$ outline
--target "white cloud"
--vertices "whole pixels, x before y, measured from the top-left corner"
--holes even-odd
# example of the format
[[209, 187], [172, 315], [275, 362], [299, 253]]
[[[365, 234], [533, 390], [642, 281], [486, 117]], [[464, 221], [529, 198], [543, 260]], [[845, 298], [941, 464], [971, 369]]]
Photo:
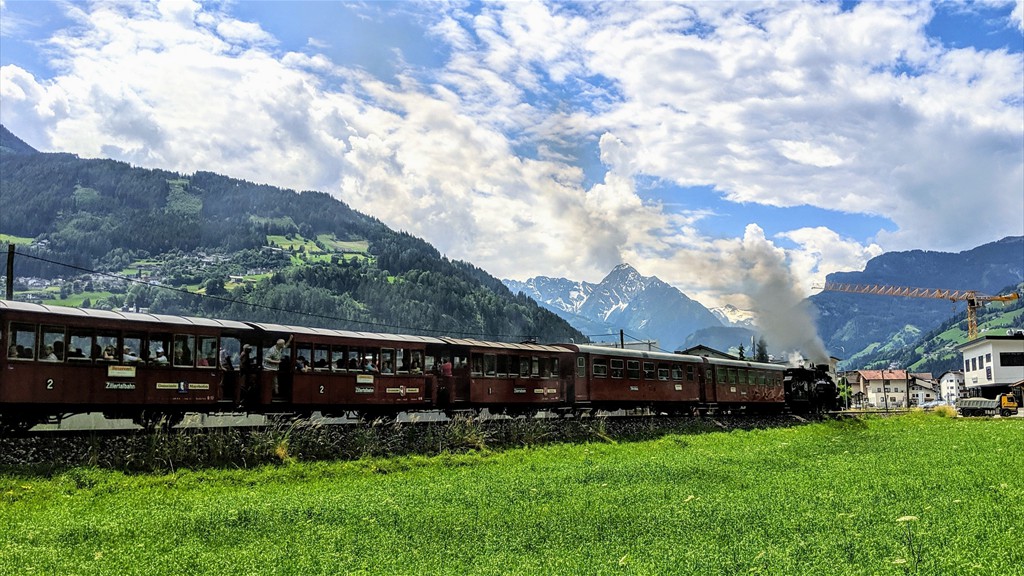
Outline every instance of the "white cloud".
[[[475, 15], [459, 4], [438, 15], [433, 4], [421, 15], [431, 39], [444, 42], [448, 60], [439, 69], [419, 69], [399, 60], [396, 79], [375, 78], [360, 69], [344, 67], [319, 51], [335, 39], [322, 37], [285, 50], [258, 23], [240, 21], [208, 4], [173, 2], [67, 6], [80, 26], [50, 38], [57, 76], [39, 79], [14, 64], [0, 68], [1, 117], [9, 129], [46, 149], [120, 158], [134, 164], [183, 171], [207, 170], [287, 187], [325, 190], [390, 225], [425, 238], [451, 257], [469, 260], [496, 275], [522, 278], [538, 274], [596, 280], [622, 260], [667, 280], [708, 303], [756, 288], [736, 263], [757, 255], [787, 268], [797, 291], [832, 270], [858, 266], [884, 248], [962, 249], [1008, 234], [1024, 234], [1024, 165], [1021, 155], [1024, 61], [1019, 53], [944, 48], [925, 34], [933, 9], [922, 3], [863, 3], [846, 12], [831, 3], [615, 3], [568, 5], [535, 2], [485, 3]], [[646, 198], [646, 183], [712, 186], [733, 201], [781, 206], [807, 205], [890, 218], [898, 230], [868, 239], [845, 238], [813, 223], [797, 223], [775, 240], [798, 247], [782, 251], [756, 226], [737, 239], [709, 238], [700, 231], [701, 210], [679, 215]], [[600, 159], [601, 182], [589, 185], [575, 155]]]

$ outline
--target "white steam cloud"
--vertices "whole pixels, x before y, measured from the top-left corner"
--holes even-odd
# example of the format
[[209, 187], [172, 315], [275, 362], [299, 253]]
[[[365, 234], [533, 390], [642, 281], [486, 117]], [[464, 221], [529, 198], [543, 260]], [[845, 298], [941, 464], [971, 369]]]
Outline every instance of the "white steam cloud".
[[734, 256], [739, 267], [744, 270], [743, 287], [759, 320], [759, 325], [768, 343], [772, 348], [781, 349], [790, 354], [798, 354], [817, 364], [828, 362], [828, 355], [823, 342], [817, 332], [815, 323], [816, 311], [811, 303], [805, 299], [798, 280], [787, 265], [785, 252], [768, 241], [759, 227], [752, 224], [747, 227], [743, 240]]

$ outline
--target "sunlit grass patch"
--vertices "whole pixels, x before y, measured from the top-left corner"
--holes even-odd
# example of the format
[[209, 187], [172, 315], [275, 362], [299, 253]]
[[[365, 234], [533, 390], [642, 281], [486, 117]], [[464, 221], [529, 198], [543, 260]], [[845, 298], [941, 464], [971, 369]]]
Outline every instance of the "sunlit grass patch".
[[924, 413], [910, 417], [878, 418], [762, 430], [668, 435], [653, 441], [554, 445], [503, 451], [489, 450], [490, 435], [470, 420], [460, 423], [459, 438], [473, 447], [469, 453], [311, 463], [295, 461], [295, 439], [281, 435], [268, 444], [282, 463], [249, 470], [215, 469], [143, 476], [81, 467], [49, 477], [0, 475], [0, 547], [0, 573], [150, 573], [596, 574], [1013, 574], [1024, 558], [1018, 542], [1024, 522], [1024, 459], [1020, 452], [1024, 421], [1017, 419], [947, 419]]

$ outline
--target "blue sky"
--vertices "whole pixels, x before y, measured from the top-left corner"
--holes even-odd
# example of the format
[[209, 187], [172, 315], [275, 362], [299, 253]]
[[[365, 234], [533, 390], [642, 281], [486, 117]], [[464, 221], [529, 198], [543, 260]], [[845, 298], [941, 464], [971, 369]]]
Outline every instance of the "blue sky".
[[621, 261], [665, 280], [706, 304], [750, 306], [764, 269], [780, 268], [798, 296], [831, 271], [858, 269], [882, 251], [914, 249], [959, 251], [1024, 231], [1024, 1], [856, 3], [598, 2], [60, 2], [0, 0], [0, 122], [34, 147], [190, 173], [201, 169], [299, 190], [323, 190], [394, 227], [424, 238], [450, 257], [469, 261], [500, 277], [560, 276], [595, 282]]

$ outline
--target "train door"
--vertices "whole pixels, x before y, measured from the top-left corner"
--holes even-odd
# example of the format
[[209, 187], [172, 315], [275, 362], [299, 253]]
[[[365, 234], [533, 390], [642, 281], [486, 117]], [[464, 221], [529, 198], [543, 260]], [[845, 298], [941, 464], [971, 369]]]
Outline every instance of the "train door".
[[707, 357], [702, 357], [702, 365], [698, 367], [698, 374], [700, 389], [700, 402], [706, 407], [712, 405], [717, 404], [717, 392], [715, 384], [715, 380], [716, 376], [713, 365], [708, 361]]
[[572, 385], [571, 390], [567, 393], [567, 397], [576, 401], [589, 401], [590, 393], [589, 381], [587, 369], [587, 356], [580, 354], [575, 357], [575, 371], [574, 378], [571, 379]]

